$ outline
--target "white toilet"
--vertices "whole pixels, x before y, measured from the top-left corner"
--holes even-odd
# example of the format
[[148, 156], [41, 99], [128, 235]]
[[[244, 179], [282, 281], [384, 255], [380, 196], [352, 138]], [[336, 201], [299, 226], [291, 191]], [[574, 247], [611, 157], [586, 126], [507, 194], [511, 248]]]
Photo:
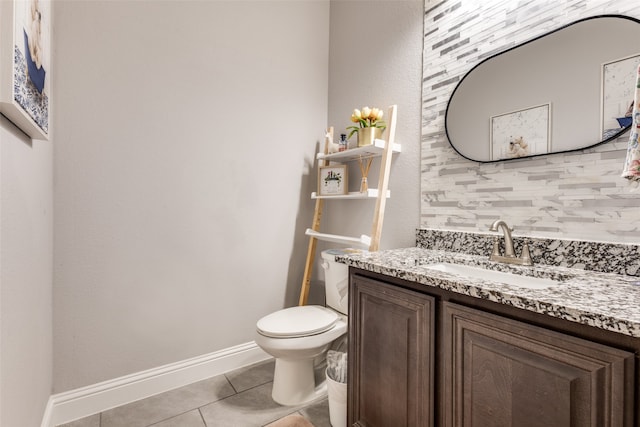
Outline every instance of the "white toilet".
[[273, 401], [283, 405], [296, 405], [313, 400], [326, 394], [326, 385], [324, 381], [317, 386], [314, 377], [314, 363], [320, 356], [324, 357], [333, 342], [347, 333], [348, 293], [348, 266], [335, 261], [335, 255], [353, 252], [349, 250], [328, 249], [322, 252], [322, 266], [325, 271], [326, 307], [316, 305], [300, 306], [284, 309], [268, 315], [258, 320], [255, 343], [275, 358], [275, 368], [272, 393]]

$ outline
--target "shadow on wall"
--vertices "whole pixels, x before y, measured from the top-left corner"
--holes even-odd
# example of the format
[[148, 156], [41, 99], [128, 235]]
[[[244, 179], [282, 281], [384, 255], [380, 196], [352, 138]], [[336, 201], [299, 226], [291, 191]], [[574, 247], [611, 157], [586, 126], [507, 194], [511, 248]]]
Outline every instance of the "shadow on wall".
[[[284, 307], [289, 307], [298, 305], [308, 248], [309, 238], [305, 234], [305, 230], [311, 226], [313, 220], [315, 201], [311, 200], [310, 195], [314, 190], [316, 182], [315, 172], [317, 160], [305, 158], [304, 172], [301, 176], [299, 202], [294, 230], [294, 238], [292, 251], [289, 257], [289, 265], [286, 290], [283, 301]], [[317, 279], [319, 252], [316, 250], [316, 259], [314, 260], [312, 281], [308, 300], [308, 304], [324, 304], [324, 289]], [[322, 142], [317, 140], [315, 154], [320, 149]]]
[[15, 125], [7, 118], [2, 114], [0, 114], [0, 128], [7, 132], [12, 136], [21, 141], [31, 148], [33, 148], [33, 140]]

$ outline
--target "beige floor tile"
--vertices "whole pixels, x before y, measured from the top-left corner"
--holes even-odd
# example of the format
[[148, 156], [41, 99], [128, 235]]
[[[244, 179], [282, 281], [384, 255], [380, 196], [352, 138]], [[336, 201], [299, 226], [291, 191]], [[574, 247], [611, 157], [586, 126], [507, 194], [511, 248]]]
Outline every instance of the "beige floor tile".
[[198, 409], [187, 412], [187, 413], [169, 419], [153, 425], [152, 427], [206, 427], [206, 426]]
[[233, 389], [224, 375], [215, 377], [144, 399], [103, 412], [102, 417], [101, 427], [144, 427], [173, 417], [234, 394]]
[[[296, 413], [288, 415], [280, 419], [268, 424], [263, 427], [281, 427], [284, 425], [293, 425], [297, 426], [308, 425], [309, 419], [302, 420], [301, 417], [304, 418], [298, 411]], [[315, 427], [317, 426], [312, 426]]]
[[329, 415], [329, 409], [328, 398], [323, 399], [313, 403], [306, 407], [299, 410], [300, 413], [314, 425], [314, 427], [331, 427]]
[[273, 376], [275, 364], [275, 361], [272, 359], [267, 361], [254, 364], [244, 368], [237, 369], [229, 373], [225, 374], [234, 388], [238, 393], [263, 384], [273, 381]]
[[91, 416], [90, 416], [68, 423], [62, 424], [57, 427], [100, 427], [100, 414], [96, 414]]
[[258, 427], [263, 426], [298, 410], [300, 407], [291, 407], [279, 405], [272, 400], [271, 395], [272, 383], [269, 383], [250, 389], [244, 392], [205, 406], [200, 409], [207, 426], [208, 427]]

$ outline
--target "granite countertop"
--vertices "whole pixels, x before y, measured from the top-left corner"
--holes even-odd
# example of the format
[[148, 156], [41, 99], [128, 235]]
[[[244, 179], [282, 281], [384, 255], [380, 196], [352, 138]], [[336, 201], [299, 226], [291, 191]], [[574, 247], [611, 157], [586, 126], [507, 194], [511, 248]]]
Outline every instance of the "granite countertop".
[[[336, 260], [353, 267], [470, 296], [488, 300], [634, 337], [640, 337], [640, 277], [609, 273], [604, 273], [572, 268], [537, 265], [530, 267], [503, 264], [489, 261], [487, 257], [413, 247], [375, 252], [365, 252], [337, 256]], [[542, 289], [525, 288], [429, 269], [426, 265], [444, 262], [477, 266], [488, 269], [557, 280], [560, 284]]]

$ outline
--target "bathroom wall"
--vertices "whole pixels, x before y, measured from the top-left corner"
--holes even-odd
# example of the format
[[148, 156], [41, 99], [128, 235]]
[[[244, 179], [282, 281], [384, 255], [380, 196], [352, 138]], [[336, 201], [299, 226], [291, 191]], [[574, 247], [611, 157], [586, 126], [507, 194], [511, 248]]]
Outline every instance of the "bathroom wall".
[[54, 392], [63, 391], [220, 350], [253, 340], [256, 321], [267, 313], [296, 304], [303, 271], [307, 240], [303, 234], [312, 217], [313, 202], [308, 198], [315, 184], [314, 156], [327, 122], [329, 1], [158, 2], [57, 1], [53, 4], [57, 31], [53, 40], [57, 47], [55, 177]]
[[453, 150], [447, 141], [444, 129], [444, 116], [448, 100], [458, 80], [478, 62], [487, 56], [584, 17], [617, 13], [640, 18], [640, 7], [632, 2], [617, 0], [543, 0], [532, 2], [515, 2], [507, 0], [489, 0], [481, 2], [472, 0], [436, 1], [426, 0], [423, 85], [423, 108], [421, 170], [421, 227], [459, 231], [486, 231], [493, 220], [500, 217], [515, 227], [514, 234], [556, 238], [610, 242], [637, 243], [640, 239], [640, 194], [631, 192], [626, 180], [620, 178], [626, 150], [627, 136], [595, 148], [572, 153], [550, 155], [528, 160], [481, 164], [464, 159]]
[[[414, 246], [419, 208], [420, 69], [422, 42], [422, 1], [388, 1], [370, 2], [330, 1], [161, 2], [58, 1], [53, 4], [58, 26], [54, 41], [58, 49], [55, 163], [54, 392], [60, 392], [252, 341], [256, 319], [277, 309], [297, 304], [308, 240], [303, 232], [311, 223], [314, 203], [309, 197], [316, 185], [315, 153], [322, 143], [327, 124], [346, 128], [352, 109], [365, 103], [400, 106], [397, 139], [404, 147], [392, 166], [391, 192], [383, 233], [382, 247]], [[370, 233], [373, 201], [328, 208], [323, 225], [348, 234]], [[374, 37], [375, 54], [367, 55], [350, 42], [368, 32]], [[316, 285], [312, 296], [321, 298]]]
[[0, 387], [0, 426], [13, 427], [39, 427], [51, 390], [52, 384], [52, 329], [53, 207], [53, 141], [31, 141], [4, 117], [0, 116]]
[[[387, 201], [380, 249], [415, 246], [415, 231], [419, 224], [420, 136], [420, 123], [423, 5], [421, 0], [368, 1], [366, 8], [360, 1], [332, 1], [330, 19], [331, 31], [329, 65], [329, 123], [334, 126], [336, 138], [353, 124], [350, 120], [352, 109], [367, 106], [383, 108], [386, 115], [388, 105], [398, 104], [396, 142], [402, 144], [402, 152], [393, 158], [389, 185], [391, 196]], [[358, 236], [362, 234], [371, 235], [371, 224], [375, 203], [371, 201], [333, 201], [325, 204], [325, 219], [327, 227], [339, 234]], [[354, 161], [349, 171], [351, 192], [359, 190], [361, 174], [358, 163]], [[372, 165], [368, 180], [370, 187], [377, 187], [379, 164], [377, 159]], [[355, 134], [352, 138], [352, 144], [357, 143]]]

